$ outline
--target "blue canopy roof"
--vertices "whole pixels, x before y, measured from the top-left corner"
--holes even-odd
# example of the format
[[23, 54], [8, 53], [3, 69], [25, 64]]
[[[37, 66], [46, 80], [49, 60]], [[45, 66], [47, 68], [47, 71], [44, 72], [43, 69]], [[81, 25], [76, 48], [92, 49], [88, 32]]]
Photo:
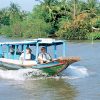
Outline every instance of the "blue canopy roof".
[[37, 39], [25, 40], [21, 41], [23, 40], [19, 41], [7, 42], [0, 42], [1, 45], [5, 45], [3, 44], [8, 45], [14, 45], [27, 44], [34, 44], [39, 43], [41, 45], [48, 45], [57, 44], [61, 44], [65, 41], [61, 40], [57, 40], [49, 38], [39, 38]]

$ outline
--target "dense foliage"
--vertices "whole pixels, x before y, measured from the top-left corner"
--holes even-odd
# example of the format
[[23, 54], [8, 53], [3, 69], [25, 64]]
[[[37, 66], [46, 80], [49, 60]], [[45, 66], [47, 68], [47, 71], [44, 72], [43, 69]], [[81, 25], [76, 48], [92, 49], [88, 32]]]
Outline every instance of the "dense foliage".
[[[32, 11], [30, 12], [21, 11], [19, 6], [17, 4], [13, 3], [10, 4], [10, 7], [6, 8], [0, 10], [0, 34], [2, 34], [11, 37], [22, 37], [29, 38], [46, 37], [50, 36], [54, 37], [55, 36], [59, 38], [68, 39], [91, 39], [91, 36], [95, 36], [94, 40], [95, 39], [100, 39], [100, 1], [94, 0], [53, 0], [38, 0], [36, 1], [41, 3], [40, 4], [34, 7]], [[94, 34], [96, 35], [93, 35]]]

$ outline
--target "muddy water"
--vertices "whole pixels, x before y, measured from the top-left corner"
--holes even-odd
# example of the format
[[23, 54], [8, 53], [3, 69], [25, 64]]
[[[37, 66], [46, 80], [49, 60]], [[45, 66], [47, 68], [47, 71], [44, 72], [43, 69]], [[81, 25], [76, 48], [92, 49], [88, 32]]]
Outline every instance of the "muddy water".
[[[31, 74], [27, 73], [32, 69], [26, 69], [28, 70], [23, 69], [14, 71], [12, 70], [6, 70], [0, 69], [0, 100], [100, 100], [100, 42], [94, 42], [94, 44], [92, 44], [89, 42], [67, 42], [66, 52], [66, 56], [80, 56], [81, 60], [81, 61], [74, 64], [70, 66], [62, 73], [60, 77], [53, 77], [45, 78], [47, 77], [32, 78], [31, 76], [37, 72], [38, 74], [38, 70], [33, 70]], [[58, 51], [59, 55], [61, 54], [60, 49]]]

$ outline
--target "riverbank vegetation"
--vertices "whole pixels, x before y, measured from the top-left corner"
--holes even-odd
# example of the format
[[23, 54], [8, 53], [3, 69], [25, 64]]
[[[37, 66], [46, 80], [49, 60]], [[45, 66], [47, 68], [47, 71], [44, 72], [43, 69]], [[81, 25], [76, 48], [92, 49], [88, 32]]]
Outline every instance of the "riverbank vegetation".
[[100, 39], [100, 1], [96, 0], [41, 0], [43, 1], [37, 0], [38, 3], [39, 1], [39, 5], [36, 5], [31, 12], [22, 11], [18, 5], [14, 3], [11, 3], [9, 7], [1, 9], [0, 10], [0, 33], [1, 35], [5, 35], [9, 37], [19, 37], [28, 38], [47, 37], [55, 37], [65, 39], [79, 39], [77, 40], [86, 39]]

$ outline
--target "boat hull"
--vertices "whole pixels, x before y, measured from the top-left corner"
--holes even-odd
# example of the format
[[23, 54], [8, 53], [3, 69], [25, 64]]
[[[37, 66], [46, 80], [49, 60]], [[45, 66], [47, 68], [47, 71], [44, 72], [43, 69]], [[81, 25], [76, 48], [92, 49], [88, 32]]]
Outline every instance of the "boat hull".
[[14, 60], [12, 63], [7, 61], [2, 61], [4, 60], [0, 61], [0, 66], [1, 64], [3, 68], [9, 69], [12, 70], [10, 69], [16, 70], [26, 68], [38, 69], [44, 71], [42, 72], [47, 74], [47, 76], [53, 76], [57, 75], [65, 69], [71, 64], [75, 62], [79, 61], [79, 58], [74, 58], [76, 57], [72, 58], [67, 58], [59, 59], [56, 61], [51, 62], [47, 64], [42, 64], [32, 65], [28, 65], [18, 64], [14, 63], [17, 61], [14, 62]]
[[68, 67], [66, 64], [66, 66], [62, 64], [60, 65], [56, 65], [52, 67], [42, 68], [41, 70], [46, 73], [49, 75], [47, 76], [53, 76], [57, 75], [62, 71]]

